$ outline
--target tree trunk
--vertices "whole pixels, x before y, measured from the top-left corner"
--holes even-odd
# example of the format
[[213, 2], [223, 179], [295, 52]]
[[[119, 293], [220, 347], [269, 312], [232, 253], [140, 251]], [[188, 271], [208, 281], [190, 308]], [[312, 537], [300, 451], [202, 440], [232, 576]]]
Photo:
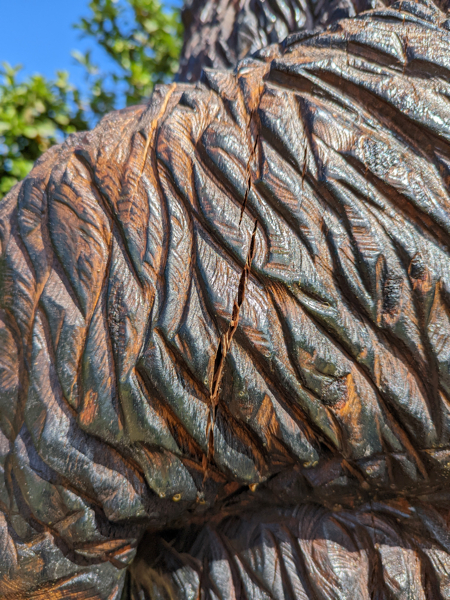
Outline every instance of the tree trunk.
[[383, 6], [382, 0], [186, 0], [182, 14], [183, 22], [185, 27], [184, 42], [178, 77], [179, 81], [193, 82], [198, 81], [203, 68], [233, 68], [239, 60], [267, 46], [280, 43], [290, 34], [298, 32], [317, 31], [340, 19], [354, 16], [365, 10]]

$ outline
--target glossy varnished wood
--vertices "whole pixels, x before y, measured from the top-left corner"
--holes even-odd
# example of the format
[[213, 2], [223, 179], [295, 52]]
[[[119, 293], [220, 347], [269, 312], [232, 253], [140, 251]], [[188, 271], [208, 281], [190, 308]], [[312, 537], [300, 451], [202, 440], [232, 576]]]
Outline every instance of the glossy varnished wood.
[[42, 156], [30, 174], [0, 204], [1, 273], [0, 416], [0, 596], [7, 598], [160, 598], [449, 598], [450, 331], [449, 184], [450, 146], [449, 29], [447, 15], [432, 3], [405, 2], [345, 20], [320, 33], [292, 37], [241, 62], [235, 71], [205, 70], [201, 84], [160, 86], [147, 104], [110, 114], [90, 133], [74, 135]]

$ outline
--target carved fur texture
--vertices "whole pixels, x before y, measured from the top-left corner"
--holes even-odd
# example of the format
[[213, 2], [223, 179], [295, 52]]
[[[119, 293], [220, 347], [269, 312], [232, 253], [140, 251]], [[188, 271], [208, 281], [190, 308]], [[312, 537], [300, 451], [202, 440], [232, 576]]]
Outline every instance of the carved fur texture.
[[176, 84], [157, 88], [149, 103], [110, 114], [90, 133], [74, 135], [42, 156], [29, 176], [0, 203], [0, 594], [1, 598], [196, 599], [450, 599], [450, 51], [449, 16], [433, 3], [404, 1], [341, 21], [320, 33], [295, 35], [241, 62], [235, 71], [205, 71], [200, 85]]
[[384, 8], [386, 4], [390, 4], [390, 0], [321, 0], [187, 0], [183, 6], [182, 16], [185, 32], [178, 77], [180, 81], [197, 82], [200, 78], [203, 68], [233, 68], [239, 60], [271, 44], [281, 43], [290, 33], [318, 31], [340, 19], [350, 17], [372, 8]]

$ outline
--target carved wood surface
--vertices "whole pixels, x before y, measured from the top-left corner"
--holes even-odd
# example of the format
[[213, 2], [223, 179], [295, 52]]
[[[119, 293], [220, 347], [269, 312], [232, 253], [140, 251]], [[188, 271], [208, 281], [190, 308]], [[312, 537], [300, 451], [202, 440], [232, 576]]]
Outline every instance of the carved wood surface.
[[45, 154], [0, 205], [1, 276], [0, 413], [0, 597], [5, 598], [219, 598], [223, 599], [450, 598], [449, 466], [450, 462], [450, 197], [450, 29], [447, 15], [432, 3], [403, 2], [342, 21], [321, 33], [291, 38], [240, 63], [235, 72], [206, 70], [199, 85], [175, 84], [158, 88], [148, 104], [108, 114], [92, 132], [74, 135]]
[[391, 2], [378, 0], [199, 0], [187, 0], [184, 4], [182, 15], [184, 27], [184, 41], [178, 77], [180, 81], [194, 82], [200, 79], [202, 68], [234, 68], [237, 62], [246, 56], [270, 45], [282, 42], [289, 34], [316, 31], [323, 29], [339, 19], [354, 16], [368, 9], [382, 8]]

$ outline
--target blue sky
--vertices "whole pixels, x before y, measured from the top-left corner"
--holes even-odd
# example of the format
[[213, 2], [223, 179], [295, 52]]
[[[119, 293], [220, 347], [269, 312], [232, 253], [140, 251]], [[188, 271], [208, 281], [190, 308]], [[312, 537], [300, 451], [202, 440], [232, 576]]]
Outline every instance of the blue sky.
[[[100, 48], [95, 48], [92, 41], [80, 39], [80, 33], [71, 26], [80, 20], [80, 16], [87, 16], [89, 0], [0, 0], [0, 62], [6, 61], [13, 65], [20, 63], [24, 66], [23, 75], [29, 75], [40, 72], [51, 79], [57, 70], [70, 71], [70, 82], [84, 90], [84, 70], [71, 55], [71, 51], [75, 49], [82, 51], [93, 48], [92, 60], [103, 69], [108, 69], [112, 62]], [[179, 5], [181, 0], [177, 0], [170, 5]]]
[[[80, 33], [73, 28], [72, 24], [79, 21], [80, 17], [88, 14], [88, 0], [0, 0], [0, 62], [6, 61], [14, 65], [20, 63], [24, 66], [23, 75], [30, 75], [38, 72], [52, 78], [57, 70], [69, 70], [71, 82], [82, 87], [84, 79], [84, 69], [77, 65], [71, 54], [73, 49], [85, 50], [93, 45], [89, 40], [80, 40]], [[109, 59], [100, 49], [93, 55], [101, 66], [107, 67]]]

